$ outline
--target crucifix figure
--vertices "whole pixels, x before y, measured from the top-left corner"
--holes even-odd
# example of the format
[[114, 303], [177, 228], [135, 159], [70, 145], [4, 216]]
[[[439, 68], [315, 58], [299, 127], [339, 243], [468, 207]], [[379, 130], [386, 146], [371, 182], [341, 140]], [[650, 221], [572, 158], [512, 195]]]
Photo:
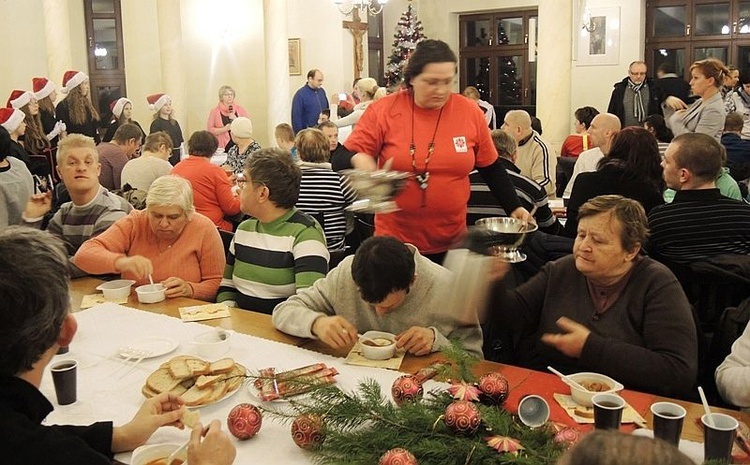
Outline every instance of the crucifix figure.
[[354, 78], [360, 78], [363, 70], [364, 55], [363, 44], [363, 38], [367, 31], [368, 27], [367, 23], [362, 22], [359, 15], [359, 9], [355, 7], [352, 11], [352, 21], [343, 21], [342, 24], [344, 28], [349, 30], [352, 33], [354, 41], [353, 47], [354, 53]]

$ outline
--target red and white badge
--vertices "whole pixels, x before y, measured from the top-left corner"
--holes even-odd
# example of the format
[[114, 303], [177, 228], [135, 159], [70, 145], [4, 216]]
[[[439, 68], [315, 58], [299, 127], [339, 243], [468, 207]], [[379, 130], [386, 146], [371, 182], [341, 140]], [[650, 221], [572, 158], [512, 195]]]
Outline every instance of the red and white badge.
[[466, 139], [464, 136], [459, 136], [453, 138], [454, 147], [457, 153], [465, 153], [468, 151]]

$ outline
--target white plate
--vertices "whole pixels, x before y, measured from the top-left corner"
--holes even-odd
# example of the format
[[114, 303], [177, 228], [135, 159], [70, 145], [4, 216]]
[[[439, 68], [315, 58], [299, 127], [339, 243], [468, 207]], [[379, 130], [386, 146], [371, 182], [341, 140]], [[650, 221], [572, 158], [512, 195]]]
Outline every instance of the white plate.
[[141, 358], [141, 354], [145, 354], [142, 359], [147, 359], [161, 356], [169, 353], [175, 350], [179, 344], [176, 340], [165, 337], [152, 336], [141, 339], [131, 344], [118, 348], [119, 355], [124, 358]]
[[206, 403], [200, 405], [190, 406], [187, 408], [192, 409], [200, 409], [223, 401], [233, 396], [239, 392], [246, 381], [244, 380], [237, 388], [232, 391], [226, 393], [220, 398], [212, 402]]

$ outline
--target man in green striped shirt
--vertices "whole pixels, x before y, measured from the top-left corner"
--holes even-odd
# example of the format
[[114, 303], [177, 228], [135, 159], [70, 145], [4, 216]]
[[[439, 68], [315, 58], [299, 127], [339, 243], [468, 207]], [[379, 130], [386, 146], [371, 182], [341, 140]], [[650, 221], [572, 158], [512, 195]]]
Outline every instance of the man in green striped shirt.
[[315, 219], [295, 208], [299, 193], [301, 174], [300, 168], [291, 160], [289, 153], [277, 148], [266, 148], [258, 151], [246, 160], [242, 179], [237, 181], [241, 189], [241, 210], [252, 217], [239, 225], [229, 249], [226, 267], [217, 298], [217, 302], [225, 302], [230, 305], [270, 314], [276, 305], [303, 288], [308, 287], [327, 274], [329, 255], [323, 230]]

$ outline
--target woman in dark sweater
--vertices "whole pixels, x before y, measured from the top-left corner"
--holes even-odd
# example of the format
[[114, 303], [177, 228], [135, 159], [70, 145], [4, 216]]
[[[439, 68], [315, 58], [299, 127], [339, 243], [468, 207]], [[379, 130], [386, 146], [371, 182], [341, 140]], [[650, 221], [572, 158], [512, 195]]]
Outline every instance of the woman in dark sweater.
[[609, 154], [601, 159], [595, 172], [583, 173], [576, 178], [567, 208], [567, 218], [563, 236], [576, 237], [578, 225], [578, 208], [590, 199], [599, 195], [616, 194], [636, 200], [641, 203], [647, 214], [654, 207], [664, 203], [663, 194], [666, 186], [662, 177], [661, 159], [657, 142], [654, 136], [642, 127], [627, 127], [614, 136]]
[[56, 117], [66, 125], [67, 133], [79, 133], [93, 138], [96, 144], [100, 143], [101, 139], [97, 131], [100, 118], [99, 113], [91, 102], [89, 77], [84, 73], [79, 71], [68, 71], [64, 74], [61, 92], [69, 95], [56, 106]]
[[173, 117], [172, 101], [170, 96], [166, 94], [152, 94], [147, 97], [150, 109], [155, 112], [150, 128], [149, 134], [160, 131], [166, 132], [171, 138], [173, 148], [169, 161], [174, 167], [180, 160], [180, 154], [181, 146], [184, 141], [182, 131], [178, 122]]

